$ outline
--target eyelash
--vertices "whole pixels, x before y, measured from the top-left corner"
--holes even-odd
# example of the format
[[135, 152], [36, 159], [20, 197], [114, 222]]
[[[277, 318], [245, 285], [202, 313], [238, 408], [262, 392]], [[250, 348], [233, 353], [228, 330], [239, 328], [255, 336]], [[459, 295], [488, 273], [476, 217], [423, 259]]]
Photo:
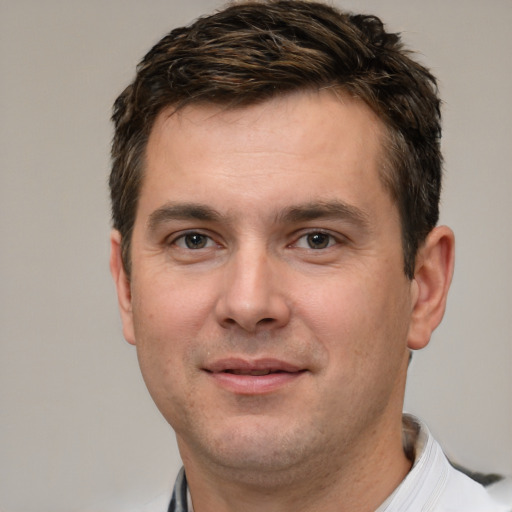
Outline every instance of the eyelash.
[[[327, 249], [335, 245], [340, 243], [339, 239], [332, 234], [328, 232], [321, 230], [314, 230], [303, 234], [291, 245], [295, 247], [299, 247], [299, 243], [303, 238], [308, 246], [309, 247], [300, 247], [307, 250], [311, 250], [315, 251], [320, 250]], [[314, 237], [319, 235], [326, 238], [326, 245], [321, 247], [310, 247], [310, 237]]]
[[[318, 251], [332, 247], [332, 246], [340, 243], [340, 239], [332, 234], [323, 230], [312, 230], [302, 234], [288, 246], [307, 250]], [[190, 231], [181, 234], [170, 241], [168, 245], [173, 245], [185, 250], [194, 251], [204, 249], [208, 249], [216, 245], [218, 245], [211, 236], [199, 231]], [[313, 247], [310, 245], [311, 239], [310, 237], [316, 237], [320, 236], [320, 240], [322, 241], [322, 237], [325, 237], [325, 245], [320, 247]], [[196, 237], [204, 242], [204, 246], [198, 243], [194, 248], [191, 244], [187, 243], [187, 238], [191, 238]], [[300, 240], [304, 240], [307, 246], [300, 246]]]
[[[170, 241], [169, 245], [173, 245], [185, 250], [189, 250], [193, 251], [203, 249], [207, 249], [211, 247], [216, 244], [212, 237], [199, 231], [190, 231], [181, 234]], [[193, 236], [206, 240], [206, 245], [201, 247], [192, 247], [187, 244], [187, 237], [195, 237]], [[180, 244], [182, 241], [183, 245]]]

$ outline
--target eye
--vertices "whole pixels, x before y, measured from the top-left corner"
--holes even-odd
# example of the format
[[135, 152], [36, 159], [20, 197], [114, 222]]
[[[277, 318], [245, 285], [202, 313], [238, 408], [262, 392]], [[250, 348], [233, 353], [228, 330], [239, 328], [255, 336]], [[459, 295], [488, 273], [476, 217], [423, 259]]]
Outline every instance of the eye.
[[336, 241], [333, 236], [329, 234], [324, 232], [319, 231], [309, 233], [300, 237], [295, 245], [300, 248], [312, 249], [316, 250], [328, 248], [336, 243]]
[[185, 249], [196, 250], [205, 248], [212, 247], [214, 244], [213, 240], [209, 237], [203, 234], [196, 232], [191, 232], [183, 235], [174, 240], [173, 244], [181, 248]]

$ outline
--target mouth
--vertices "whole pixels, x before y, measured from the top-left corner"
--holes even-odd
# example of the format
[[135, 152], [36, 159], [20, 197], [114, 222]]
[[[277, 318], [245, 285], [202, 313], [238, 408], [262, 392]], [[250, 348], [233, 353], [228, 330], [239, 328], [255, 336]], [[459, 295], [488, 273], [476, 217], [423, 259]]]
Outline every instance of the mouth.
[[251, 361], [239, 358], [228, 358], [215, 361], [203, 368], [210, 373], [227, 373], [237, 375], [262, 376], [277, 373], [295, 373], [303, 371], [301, 368], [288, 362], [275, 359], [260, 359]]
[[308, 370], [284, 361], [273, 359], [262, 359], [250, 361], [244, 359], [234, 358], [229, 358], [216, 361], [206, 366], [204, 369], [213, 379], [215, 383], [224, 389], [236, 394], [249, 395], [257, 395], [266, 394], [281, 389], [295, 381]]
[[246, 370], [232, 369], [228, 369], [223, 371], [226, 373], [235, 375], [258, 376], [263, 376], [271, 374], [282, 373], [292, 373], [279, 370]]

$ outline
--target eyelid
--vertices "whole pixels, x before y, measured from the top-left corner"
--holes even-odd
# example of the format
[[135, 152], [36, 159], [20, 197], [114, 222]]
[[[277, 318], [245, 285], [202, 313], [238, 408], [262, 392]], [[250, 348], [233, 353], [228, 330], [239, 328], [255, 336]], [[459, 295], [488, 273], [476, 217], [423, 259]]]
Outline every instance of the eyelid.
[[[326, 250], [334, 246], [346, 243], [349, 238], [338, 232], [332, 232], [331, 230], [323, 228], [307, 228], [296, 232], [293, 236], [293, 241], [287, 246], [314, 251]], [[175, 232], [165, 238], [164, 243], [169, 246], [175, 246], [181, 249], [189, 251], [198, 251], [202, 249], [209, 249], [215, 246], [220, 247], [223, 245], [216, 236], [207, 230], [199, 229], [186, 229], [184, 230]], [[320, 234], [330, 237], [330, 241], [327, 247], [319, 249], [315, 249], [310, 247], [298, 247], [299, 240], [305, 240], [309, 235]], [[198, 235], [206, 237], [208, 239], [206, 247], [196, 249], [192, 249], [178, 243], [180, 241], [184, 241], [185, 237], [191, 235]]]
[[[302, 230], [295, 236], [295, 240], [290, 246], [301, 249], [304, 249], [314, 251], [319, 251], [326, 250], [334, 246], [342, 244], [347, 241], [347, 237], [339, 233], [334, 233], [328, 229], [316, 228], [311, 228], [313, 229]], [[299, 240], [306, 239], [309, 235], [320, 234], [328, 236], [331, 240], [327, 247], [323, 248], [319, 248], [315, 249], [311, 247], [299, 247]]]
[[[189, 229], [177, 232], [167, 237], [165, 243], [170, 246], [175, 246], [181, 249], [189, 251], [198, 251], [202, 249], [209, 249], [214, 246], [219, 246], [218, 242], [209, 234], [200, 229]], [[185, 238], [191, 235], [198, 235], [204, 237], [208, 239], [207, 244], [205, 247], [194, 249], [187, 247], [184, 242]], [[183, 246], [178, 243], [179, 241], [183, 241]]]

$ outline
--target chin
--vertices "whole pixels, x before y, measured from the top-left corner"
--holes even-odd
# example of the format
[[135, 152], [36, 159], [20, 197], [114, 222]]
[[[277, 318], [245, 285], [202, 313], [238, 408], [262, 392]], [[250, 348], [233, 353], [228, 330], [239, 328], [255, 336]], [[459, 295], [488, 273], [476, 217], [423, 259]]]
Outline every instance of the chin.
[[[301, 426], [266, 423], [260, 420], [248, 426], [246, 422], [216, 430], [211, 430], [207, 433], [195, 432], [196, 441], [181, 438], [180, 448], [197, 460], [197, 455], [209, 461], [209, 465], [217, 472], [222, 472], [232, 481], [234, 477], [242, 484], [264, 486], [268, 488], [282, 485], [289, 479], [296, 479], [297, 473], [305, 469], [309, 475], [312, 463], [304, 464], [305, 460], [312, 461], [318, 453], [314, 448], [318, 444], [311, 434], [312, 429], [305, 429]], [[190, 454], [190, 448], [194, 446], [201, 453]]]

